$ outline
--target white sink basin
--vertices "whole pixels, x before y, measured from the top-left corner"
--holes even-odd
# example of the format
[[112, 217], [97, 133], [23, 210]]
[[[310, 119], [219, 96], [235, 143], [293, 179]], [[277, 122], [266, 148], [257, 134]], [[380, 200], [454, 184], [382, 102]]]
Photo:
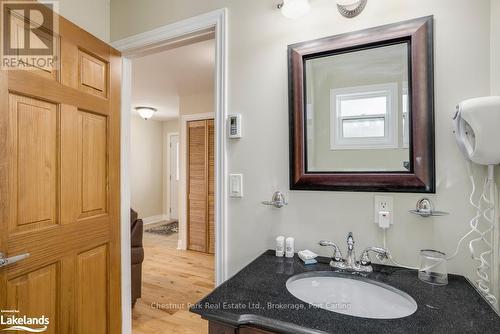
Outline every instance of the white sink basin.
[[288, 291], [297, 298], [305, 302], [320, 308], [334, 312], [357, 317], [380, 319], [393, 319], [405, 317], [414, 313], [417, 309], [417, 305], [414, 299], [407, 294], [388, 285], [357, 276], [353, 276], [331, 272], [313, 272], [298, 275], [290, 278], [286, 284]]

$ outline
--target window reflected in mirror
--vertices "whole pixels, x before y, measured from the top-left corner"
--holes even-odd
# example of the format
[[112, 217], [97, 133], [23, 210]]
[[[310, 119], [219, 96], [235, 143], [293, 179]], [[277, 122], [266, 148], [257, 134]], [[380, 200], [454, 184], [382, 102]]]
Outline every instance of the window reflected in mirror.
[[312, 57], [304, 59], [305, 71], [306, 118], [306, 172], [394, 172], [409, 173], [411, 168], [410, 163], [410, 149], [411, 127], [410, 120], [409, 75], [409, 42], [393, 44]]

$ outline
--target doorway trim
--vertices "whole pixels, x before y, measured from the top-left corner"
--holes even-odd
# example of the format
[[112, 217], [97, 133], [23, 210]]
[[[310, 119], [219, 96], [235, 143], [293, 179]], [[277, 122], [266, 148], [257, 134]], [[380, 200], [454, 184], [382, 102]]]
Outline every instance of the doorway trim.
[[[179, 249], [186, 250], [187, 248], [188, 235], [187, 231], [188, 227], [187, 214], [188, 207], [187, 202], [188, 193], [187, 192], [187, 184], [189, 180], [187, 180], [187, 167], [188, 169], [187, 160], [187, 128], [188, 122], [193, 121], [212, 119], [215, 119], [215, 113], [200, 113], [196, 114], [181, 115], [180, 129], [181, 133], [180, 138], [180, 187], [179, 186], [180, 200], [179, 225]], [[217, 128], [215, 135], [217, 138]], [[216, 241], [218, 240], [216, 234]]]
[[122, 155], [121, 164], [121, 237], [122, 263], [122, 333], [131, 333], [131, 321], [130, 230], [130, 206], [131, 202], [130, 175], [130, 122], [131, 100], [131, 59], [149, 52], [167, 47], [174, 44], [183, 39], [195, 39], [207, 34], [207, 30], [213, 30], [215, 34], [215, 89], [214, 102], [216, 141], [215, 181], [215, 232], [216, 236], [215, 259], [215, 274], [217, 287], [227, 279], [227, 164], [226, 137], [227, 99], [227, 71], [228, 67], [227, 54], [228, 47], [227, 28], [227, 8], [222, 8], [126, 38], [110, 43], [113, 47], [122, 52], [122, 78], [121, 151]]

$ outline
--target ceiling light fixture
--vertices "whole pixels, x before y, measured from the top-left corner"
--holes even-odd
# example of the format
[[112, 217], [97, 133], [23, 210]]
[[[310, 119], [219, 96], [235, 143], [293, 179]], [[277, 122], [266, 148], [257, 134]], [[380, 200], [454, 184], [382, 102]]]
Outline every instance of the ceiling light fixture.
[[138, 113], [143, 119], [147, 120], [153, 117], [154, 113], [157, 112], [157, 109], [149, 107], [136, 107], [135, 109]]
[[311, 7], [309, 1], [310, 0], [282, 0], [284, 1], [277, 6], [281, 11], [282, 15], [288, 18], [293, 19], [301, 17], [305, 15], [309, 12]]

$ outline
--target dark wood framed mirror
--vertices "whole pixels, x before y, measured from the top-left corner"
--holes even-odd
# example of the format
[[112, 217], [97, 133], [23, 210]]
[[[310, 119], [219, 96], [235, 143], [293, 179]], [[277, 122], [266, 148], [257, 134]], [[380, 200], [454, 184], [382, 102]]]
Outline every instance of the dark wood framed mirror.
[[435, 193], [434, 108], [433, 77], [433, 16], [373, 28], [291, 45], [288, 48], [289, 76], [290, 176], [290, 189], [295, 190], [366, 191]]

